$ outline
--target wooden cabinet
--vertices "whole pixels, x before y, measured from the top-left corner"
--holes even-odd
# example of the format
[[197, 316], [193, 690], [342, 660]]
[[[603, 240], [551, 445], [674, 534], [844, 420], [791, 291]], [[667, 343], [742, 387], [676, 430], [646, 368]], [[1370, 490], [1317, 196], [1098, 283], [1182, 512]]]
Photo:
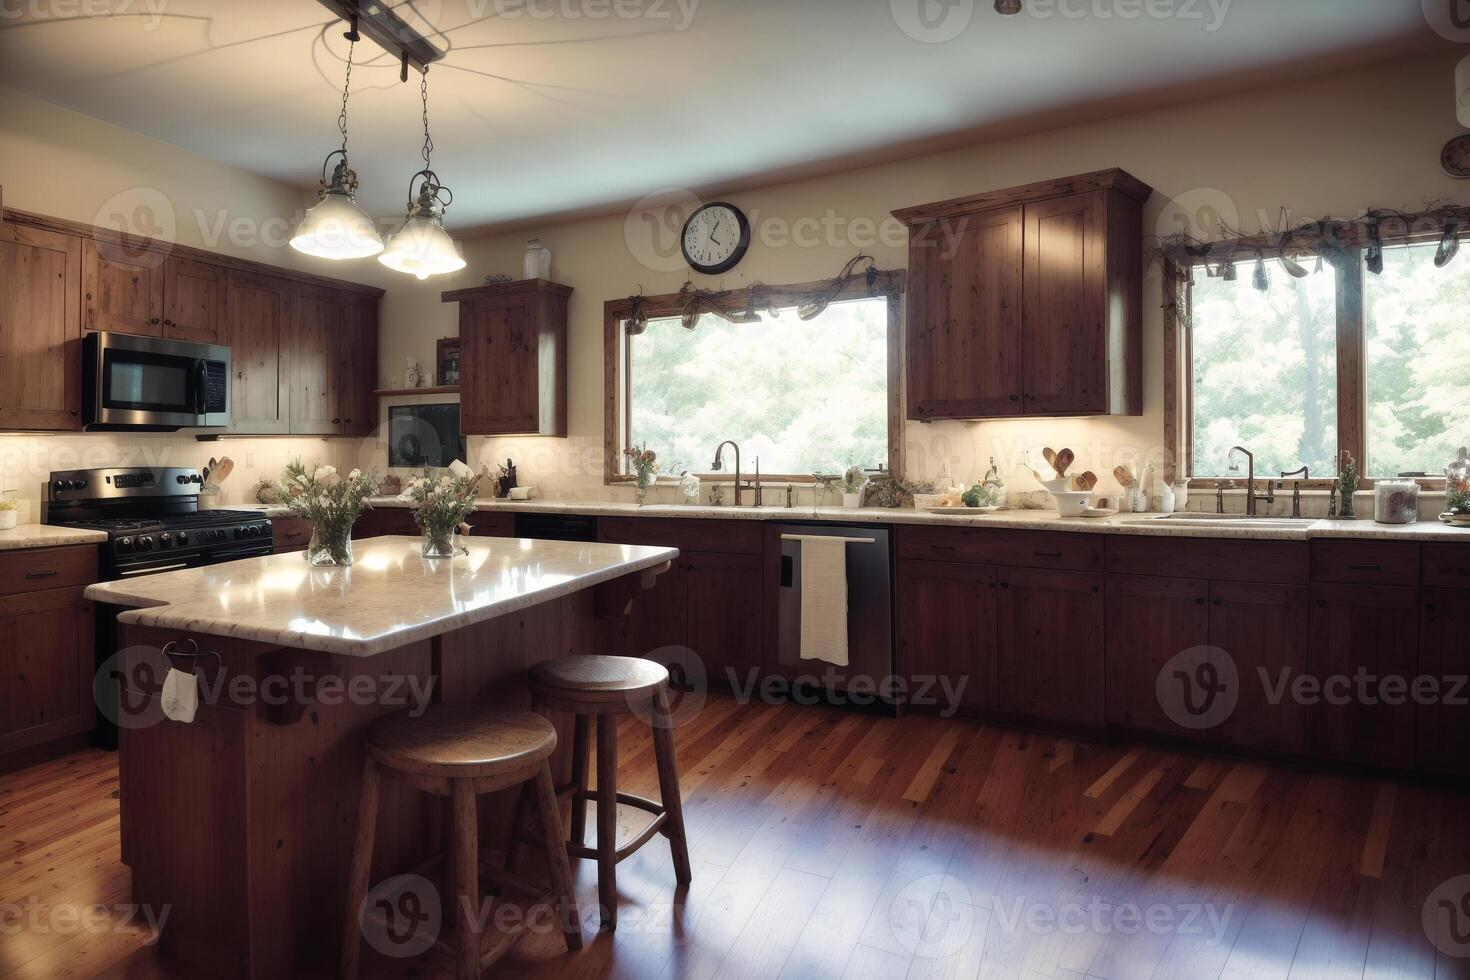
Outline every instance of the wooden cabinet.
[[341, 432], [340, 386], [342, 313], [337, 292], [326, 288], [297, 284], [292, 289], [291, 324], [291, 378], [289, 429], [291, 434], [335, 435]]
[[232, 350], [233, 384], [231, 389], [232, 431], [241, 434], [284, 434], [290, 432], [292, 305], [290, 281], [276, 277], [240, 271], [231, 271], [228, 278], [228, 339]]
[[164, 278], [165, 254], [160, 250], [89, 239], [83, 242], [83, 329], [153, 337], [163, 337]]
[[687, 645], [698, 658], [707, 676], [724, 676], [731, 683], [748, 683], [747, 673], [760, 668], [763, 660], [764, 603], [763, 568], [759, 555], [736, 555], [693, 552], [681, 557], [685, 579], [687, 610]]
[[81, 371], [81, 318], [80, 308], [83, 242], [79, 237], [33, 228], [7, 221], [0, 224], [0, 418], [5, 429], [74, 430], [80, 427]]
[[997, 708], [1009, 714], [1086, 726], [1102, 725], [1105, 715], [1103, 656], [1104, 614], [1101, 574], [1003, 566], [998, 571]]
[[97, 550], [91, 546], [14, 552], [0, 556], [0, 755], [87, 732], [95, 722], [95, 703], [92, 693], [95, 641], [93, 605], [82, 597], [85, 586], [96, 579]]
[[912, 691], [924, 686], [937, 695], [944, 690], [958, 691], [961, 704], [975, 709], [997, 708], [997, 576], [994, 567], [950, 562], [899, 560], [896, 564], [897, 669]]
[[1142, 414], [1142, 206], [1152, 189], [1122, 170], [1110, 170], [894, 211], [910, 229], [909, 280], [906, 321], [908, 417], [918, 420], [1073, 415]]
[[466, 435], [525, 434], [563, 436], [567, 434], [567, 302], [572, 288], [541, 280], [522, 281], [442, 293], [444, 302], [458, 302], [461, 346], [461, 430]]
[[341, 434], [348, 436], [369, 436], [376, 430], [379, 419], [379, 404], [375, 393], [378, 374], [379, 326], [379, 300], [375, 297], [363, 294], [343, 293], [341, 299], [342, 324], [338, 348], [338, 367]]
[[1108, 722], [1115, 725], [1192, 738], [1204, 738], [1210, 723], [1211, 700], [1196, 698], [1194, 671], [1208, 664], [1209, 656], [1204, 649], [1209, 643], [1208, 583], [1202, 580], [1140, 576], [1110, 576], [1106, 583], [1106, 697]]
[[1410, 765], [1414, 759], [1416, 711], [1407, 689], [1417, 672], [1419, 656], [1419, 598], [1417, 590], [1399, 587], [1343, 584], [1314, 584], [1311, 588], [1311, 628], [1307, 671], [1320, 689], [1309, 709], [1312, 752], [1331, 759], [1390, 766]]
[[[1470, 589], [1425, 588], [1422, 594], [1420, 649], [1420, 676], [1435, 680], [1435, 691], [1418, 706], [1417, 764], [1428, 771], [1470, 774], [1470, 684], [1466, 680], [1470, 673]], [[1466, 545], [1440, 546], [1443, 552]], [[1470, 562], [1467, 555], [1460, 563]]]
[[312, 533], [311, 523], [303, 518], [292, 516], [271, 518], [273, 550], [278, 554], [305, 550], [309, 544]]
[[228, 271], [223, 267], [182, 257], [170, 256], [165, 263], [163, 272], [164, 300], [163, 336], [168, 339], [216, 345], [225, 345]]
[[1210, 732], [1211, 738], [1224, 744], [1299, 754], [1307, 752], [1308, 708], [1285, 693], [1307, 671], [1309, 616], [1308, 587], [1270, 583], [1215, 582], [1210, 583], [1209, 632], [1211, 650], [1230, 660], [1239, 690], [1234, 706]]
[[1023, 209], [1014, 207], [973, 215], [961, 230], [936, 221], [913, 230], [910, 246], [908, 329], [905, 355], [909, 389], [909, 416], [916, 419], [993, 417], [1018, 414], [1022, 407], [1022, 277]]

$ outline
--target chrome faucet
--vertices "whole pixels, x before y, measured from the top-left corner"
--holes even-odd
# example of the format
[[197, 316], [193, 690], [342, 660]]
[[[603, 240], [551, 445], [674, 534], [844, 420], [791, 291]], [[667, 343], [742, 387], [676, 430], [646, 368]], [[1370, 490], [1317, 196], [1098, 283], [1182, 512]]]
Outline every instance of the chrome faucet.
[[1305, 465], [1297, 470], [1280, 473], [1283, 479], [1300, 476], [1300, 480], [1294, 480], [1292, 496], [1292, 518], [1301, 518], [1301, 482], [1310, 479], [1309, 467]]
[[1231, 472], [1238, 472], [1238, 464], [1233, 462], [1234, 453], [1238, 452], [1246, 456], [1248, 467], [1246, 490], [1246, 513], [1248, 517], [1255, 517], [1258, 513], [1257, 505], [1259, 501], [1265, 501], [1268, 505], [1275, 502], [1275, 490], [1268, 479], [1267, 484], [1267, 495], [1257, 495], [1254, 480], [1254, 455], [1248, 450], [1241, 446], [1234, 446], [1230, 451], [1227, 458]]
[[740, 450], [738, 444], [731, 440], [726, 440], [717, 447], [711, 470], [718, 472], [723, 470], [722, 454], [724, 447], [728, 445], [734, 449], [735, 461], [734, 506], [741, 506], [741, 493]]

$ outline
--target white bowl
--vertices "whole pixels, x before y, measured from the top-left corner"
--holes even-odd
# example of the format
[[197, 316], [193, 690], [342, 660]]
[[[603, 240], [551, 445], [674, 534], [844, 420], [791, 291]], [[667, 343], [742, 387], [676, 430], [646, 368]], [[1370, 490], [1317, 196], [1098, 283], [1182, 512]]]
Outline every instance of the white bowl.
[[1092, 492], [1072, 492], [1054, 491], [1053, 496], [1056, 500], [1059, 513], [1061, 517], [1079, 517], [1090, 507], [1093, 496]]
[[1071, 488], [1072, 479], [1069, 477], [1040, 481], [1041, 485], [1049, 492], [1055, 494], [1061, 492], [1070, 492]]

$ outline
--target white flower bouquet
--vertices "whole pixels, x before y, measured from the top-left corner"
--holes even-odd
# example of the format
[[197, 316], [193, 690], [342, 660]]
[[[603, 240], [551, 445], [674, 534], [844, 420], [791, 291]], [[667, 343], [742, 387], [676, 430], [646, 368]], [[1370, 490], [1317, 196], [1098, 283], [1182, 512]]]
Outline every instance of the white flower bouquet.
[[351, 530], [361, 513], [369, 508], [367, 500], [378, 492], [379, 481], [375, 474], [365, 474], [354, 468], [344, 477], [331, 465], [318, 465], [309, 469], [298, 459], [289, 464], [279, 485], [280, 494], [293, 514], [309, 521], [313, 529], [312, 541], [306, 552], [307, 560], [315, 565], [350, 565], [352, 561]]
[[415, 521], [424, 533], [423, 555], [427, 558], [452, 557], [468, 552], [458, 546], [456, 539], [458, 533], [470, 533], [467, 517], [477, 509], [474, 500], [477, 478], [472, 475], [463, 479], [447, 475], [438, 480], [418, 478], [408, 488], [407, 495], [413, 503]]

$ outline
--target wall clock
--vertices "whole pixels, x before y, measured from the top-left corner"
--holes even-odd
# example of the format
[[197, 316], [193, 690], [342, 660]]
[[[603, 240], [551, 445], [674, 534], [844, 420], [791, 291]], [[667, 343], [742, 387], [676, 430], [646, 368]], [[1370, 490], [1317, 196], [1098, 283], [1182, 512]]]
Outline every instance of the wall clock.
[[1441, 154], [1441, 165], [1447, 175], [1457, 178], [1470, 178], [1470, 134], [1464, 134], [1453, 138], [1446, 143]]
[[745, 215], [735, 206], [725, 202], [713, 202], [696, 210], [684, 224], [681, 246], [685, 260], [695, 271], [709, 275], [724, 273], [739, 263], [748, 249], [750, 241], [750, 225]]

